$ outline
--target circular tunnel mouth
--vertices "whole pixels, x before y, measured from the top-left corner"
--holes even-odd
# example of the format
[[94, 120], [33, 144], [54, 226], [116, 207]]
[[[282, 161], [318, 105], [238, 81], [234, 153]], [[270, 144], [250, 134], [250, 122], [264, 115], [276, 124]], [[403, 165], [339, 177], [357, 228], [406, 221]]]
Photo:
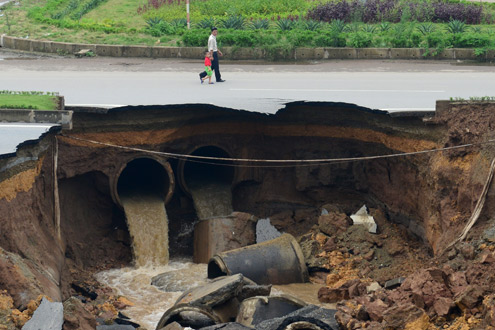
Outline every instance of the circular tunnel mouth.
[[[214, 183], [218, 184], [231, 185], [234, 179], [235, 173], [235, 168], [232, 166], [233, 162], [228, 160], [218, 159], [200, 159], [195, 158], [191, 159], [183, 160], [179, 163], [179, 182], [183, 190], [191, 197], [191, 187], [205, 184]], [[190, 155], [195, 156], [219, 158], [231, 158], [228, 152], [221, 148], [216, 146], [203, 146], [195, 149]]]
[[118, 174], [116, 184], [114, 188], [114, 195], [117, 203], [122, 207], [121, 196], [128, 196], [137, 194], [158, 195], [167, 203], [170, 199], [174, 189], [174, 177], [169, 163], [167, 162], [146, 157], [139, 157], [131, 160], [124, 165]]

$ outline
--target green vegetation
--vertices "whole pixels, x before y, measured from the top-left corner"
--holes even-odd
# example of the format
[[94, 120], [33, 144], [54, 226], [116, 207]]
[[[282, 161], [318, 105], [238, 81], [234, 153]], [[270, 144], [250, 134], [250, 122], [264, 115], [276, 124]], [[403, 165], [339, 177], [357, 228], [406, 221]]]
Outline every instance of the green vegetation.
[[83, 43], [139, 45], [186, 46], [205, 46], [212, 25], [221, 29], [218, 40], [219, 46], [248, 47], [261, 47], [271, 54], [290, 51], [296, 47], [346, 47], [415, 48], [429, 49], [425, 54], [433, 54], [447, 48], [474, 48], [476, 55], [481, 56], [491, 49], [495, 49], [495, 3], [466, 2], [459, 0], [338, 0], [254, 0], [244, 1], [222, 0], [190, 0], [191, 29], [187, 29], [185, 0], [142, 0], [138, 3], [132, 0], [24, 0], [16, 5], [11, 3], [0, 14], [0, 33], [34, 39]]
[[56, 110], [58, 105], [57, 93], [31, 92], [2, 91], [1, 91], [0, 92], [0, 109], [26, 109], [49, 110]]

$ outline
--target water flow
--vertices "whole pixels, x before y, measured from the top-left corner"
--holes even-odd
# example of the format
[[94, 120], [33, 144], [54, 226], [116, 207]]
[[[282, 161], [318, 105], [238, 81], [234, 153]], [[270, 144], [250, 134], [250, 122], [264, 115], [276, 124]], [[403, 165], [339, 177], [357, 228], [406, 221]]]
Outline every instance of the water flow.
[[137, 267], [166, 265], [169, 261], [168, 236], [168, 221], [164, 201], [159, 195], [141, 192], [129, 194], [121, 196], [121, 201], [124, 208], [129, 230], [132, 240], [135, 263]]
[[[167, 310], [172, 307], [184, 290], [201, 285], [205, 283], [207, 277], [206, 264], [202, 264], [203, 267], [198, 269], [198, 265], [194, 264], [187, 260], [171, 260], [168, 265], [156, 267], [125, 268], [106, 271], [98, 273], [95, 276], [99, 282], [112, 288], [115, 294], [124, 296], [131, 301], [134, 305], [122, 311], [126, 316], [130, 317], [133, 322], [139, 323], [143, 329], [154, 330], [160, 319]], [[185, 283], [187, 280], [187, 285], [183, 284], [180, 292], [163, 292], [151, 284], [153, 276], [168, 272], [179, 272]]]
[[231, 186], [229, 183], [219, 182], [212, 182], [196, 180], [192, 183], [189, 186], [198, 218], [202, 220], [212, 218], [226, 216], [230, 215], [233, 211]]

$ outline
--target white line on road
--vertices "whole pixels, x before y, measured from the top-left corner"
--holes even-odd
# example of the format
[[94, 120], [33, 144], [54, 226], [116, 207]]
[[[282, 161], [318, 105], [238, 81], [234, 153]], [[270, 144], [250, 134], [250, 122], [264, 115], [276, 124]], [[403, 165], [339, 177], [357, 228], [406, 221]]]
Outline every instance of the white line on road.
[[372, 93], [381, 92], [392, 92], [423, 93], [443, 93], [446, 91], [434, 90], [365, 90], [351, 89], [347, 90], [341, 89], [283, 89], [261, 88], [252, 89], [246, 88], [231, 88], [230, 91], [276, 91], [299, 92], [374, 92]]

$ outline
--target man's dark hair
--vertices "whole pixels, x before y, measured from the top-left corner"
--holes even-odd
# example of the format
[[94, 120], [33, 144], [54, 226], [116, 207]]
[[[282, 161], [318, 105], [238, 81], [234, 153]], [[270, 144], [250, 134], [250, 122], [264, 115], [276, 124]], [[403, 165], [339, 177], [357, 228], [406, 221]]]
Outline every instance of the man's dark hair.
[[215, 29], [216, 30], [218, 29], [216, 27], [212, 27], [211, 29], [212, 33]]

